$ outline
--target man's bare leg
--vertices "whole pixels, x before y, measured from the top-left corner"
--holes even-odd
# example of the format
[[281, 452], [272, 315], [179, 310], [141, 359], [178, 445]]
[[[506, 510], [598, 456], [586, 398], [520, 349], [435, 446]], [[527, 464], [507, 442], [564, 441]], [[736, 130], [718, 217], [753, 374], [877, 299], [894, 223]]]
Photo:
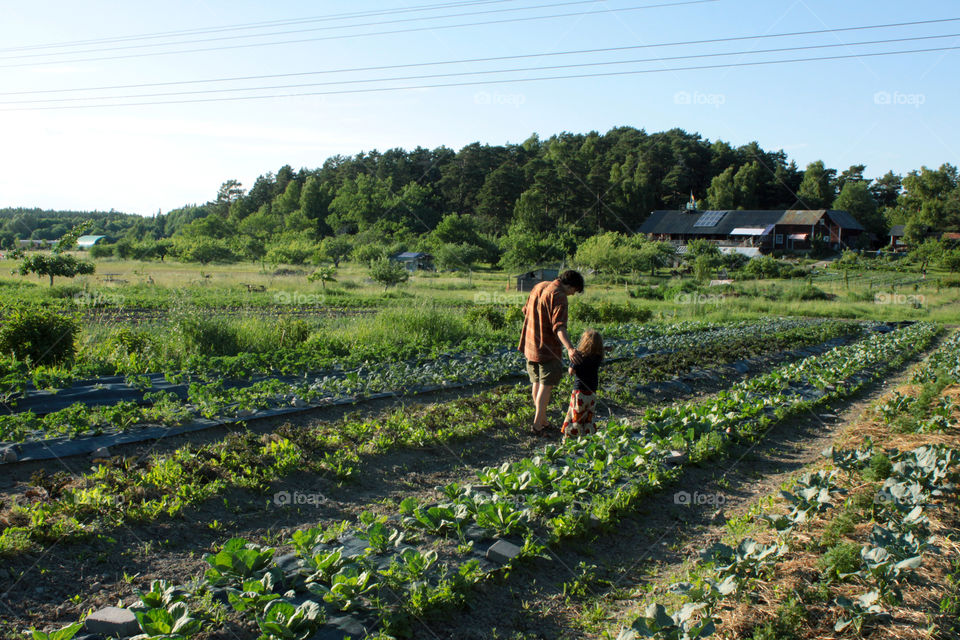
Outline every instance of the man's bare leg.
[[534, 396], [535, 409], [534, 426], [539, 429], [547, 425], [546, 411], [551, 398], [552, 386], [541, 384], [537, 384]]

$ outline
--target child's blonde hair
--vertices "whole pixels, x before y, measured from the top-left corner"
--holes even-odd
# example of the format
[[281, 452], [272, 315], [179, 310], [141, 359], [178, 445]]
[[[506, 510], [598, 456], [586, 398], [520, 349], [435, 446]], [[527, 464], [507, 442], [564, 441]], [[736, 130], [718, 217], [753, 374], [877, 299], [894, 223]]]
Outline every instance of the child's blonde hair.
[[604, 350], [602, 338], [596, 330], [590, 329], [586, 329], [583, 333], [577, 346], [577, 351], [585, 355], [603, 355]]

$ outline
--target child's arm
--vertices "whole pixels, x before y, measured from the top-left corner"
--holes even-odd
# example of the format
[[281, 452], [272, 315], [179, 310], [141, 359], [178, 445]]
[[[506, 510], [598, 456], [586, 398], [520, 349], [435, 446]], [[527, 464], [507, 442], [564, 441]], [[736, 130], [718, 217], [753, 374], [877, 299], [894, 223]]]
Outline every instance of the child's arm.
[[571, 366], [569, 369], [568, 367], [568, 375], [573, 376], [574, 374], [574, 370]]

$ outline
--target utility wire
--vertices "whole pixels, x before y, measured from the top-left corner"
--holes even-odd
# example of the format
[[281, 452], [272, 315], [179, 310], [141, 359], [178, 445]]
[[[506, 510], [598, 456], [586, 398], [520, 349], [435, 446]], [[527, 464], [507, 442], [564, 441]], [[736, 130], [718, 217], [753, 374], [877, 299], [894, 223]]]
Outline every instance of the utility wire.
[[[496, 4], [521, 1], [519, 0], [473, 0], [465, 2], [450, 2], [439, 4], [414, 6], [397, 9], [347, 13], [259, 22], [238, 24], [176, 31], [160, 32], [105, 38], [0, 48], [0, 53], [103, 44], [172, 37], [183, 37], [202, 34], [267, 28], [299, 24], [399, 14], [445, 9], [451, 9], [468, 6]], [[583, 0], [583, 2], [597, 2], [601, 0]]]
[[232, 40], [288, 35], [321, 31], [327, 31], [370, 26], [375, 26], [451, 18], [456, 18], [512, 12], [586, 4], [596, 4], [598, 0], [571, 0], [563, 2], [557, 2], [526, 7], [504, 8], [492, 9], [437, 16], [422, 16], [353, 24], [328, 26], [263, 33], [225, 36], [162, 43], [140, 44], [99, 48], [64, 52], [36, 53], [8, 56], [0, 56], [0, 59], [12, 59], [69, 55], [138, 49], [149, 47], [174, 46]]
[[[12, 64], [0, 65], [0, 68], [13, 68], [82, 62], [107, 61], [158, 56], [231, 50], [247, 48], [347, 39], [351, 38], [399, 34], [478, 26], [524, 22], [569, 17], [576, 17], [663, 8], [719, 2], [721, 0], [684, 0], [679, 2], [673, 2], [627, 7], [602, 9], [596, 10], [520, 17], [446, 25], [437, 25], [353, 34], [343, 34], [310, 38], [260, 43], [252, 43], [170, 51], [160, 51], [121, 55], [46, 61], [24, 62]], [[356, 25], [344, 25], [336, 28], [341, 29]]]
[[154, 106], [161, 105], [259, 100], [281, 98], [323, 96], [440, 88], [474, 86], [557, 80], [623, 76], [671, 72], [735, 68], [793, 63], [836, 60], [959, 50], [960, 46], [930, 48], [895, 51], [859, 53], [831, 56], [743, 62], [641, 70], [617, 71], [563, 75], [444, 83], [404, 86], [351, 89], [252, 96], [244, 96], [122, 103], [115, 104], [21, 107], [0, 109], [0, 112], [81, 109], [136, 106]]
[[513, 73], [533, 71], [552, 71], [565, 69], [686, 60], [730, 56], [753, 55], [846, 47], [864, 46], [926, 40], [960, 37], [960, 33], [933, 35], [843, 43], [834, 43], [780, 48], [661, 57], [626, 60], [589, 62], [558, 65], [525, 67], [506, 69], [463, 71], [439, 74], [427, 74], [406, 76], [347, 80], [308, 83], [215, 89], [190, 91], [67, 98], [0, 101], [0, 105], [9, 104], [41, 104], [101, 100], [108, 100], [196, 95], [313, 87], [322, 86], [364, 84], [391, 81], [425, 80]]
[[602, 53], [654, 48], [710, 44], [834, 33], [944, 23], [960, 21], [960, 17], [940, 19], [835, 28], [826, 29], [684, 41], [614, 47], [513, 55], [440, 61], [299, 72], [178, 81], [101, 86], [93, 87], [0, 92], [0, 96], [26, 95], [145, 88], [227, 82], [274, 79], [342, 73], [349, 73], [390, 70], [434, 66], [506, 61], [533, 58]]

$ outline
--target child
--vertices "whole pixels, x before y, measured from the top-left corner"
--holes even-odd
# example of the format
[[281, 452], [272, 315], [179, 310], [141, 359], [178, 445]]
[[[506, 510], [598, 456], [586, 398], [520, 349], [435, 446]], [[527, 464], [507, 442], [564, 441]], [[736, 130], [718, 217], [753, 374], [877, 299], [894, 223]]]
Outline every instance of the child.
[[602, 339], [596, 330], [585, 330], [576, 349], [583, 356], [580, 363], [569, 368], [569, 374], [576, 377], [567, 414], [562, 430], [564, 437], [574, 437], [596, 433], [594, 418], [597, 391], [599, 386], [599, 367], [603, 359], [604, 349]]

